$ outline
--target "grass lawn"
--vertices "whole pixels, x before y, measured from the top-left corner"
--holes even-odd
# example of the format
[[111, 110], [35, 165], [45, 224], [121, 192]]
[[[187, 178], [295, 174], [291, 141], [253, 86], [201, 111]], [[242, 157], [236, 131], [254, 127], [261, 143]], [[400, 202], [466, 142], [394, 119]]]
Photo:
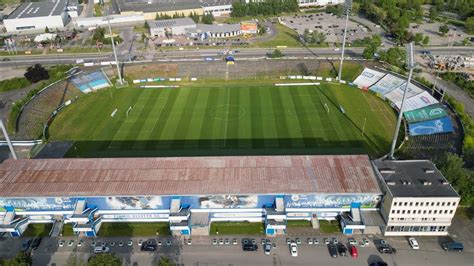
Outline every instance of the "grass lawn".
[[287, 223], [287, 227], [311, 227], [311, 222], [306, 220], [288, 220]]
[[72, 224], [70, 223], [66, 224], [64, 224], [62, 228], [62, 236], [72, 236], [74, 235], [72, 227]]
[[337, 221], [333, 221], [321, 220], [319, 221], [320, 225], [320, 231], [323, 233], [340, 233], [341, 231], [340, 227]]
[[[60, 113], [50, 127], [50, 140], [75, 140], [75, 147], [68, 152], [69, 157], [179, 156], [208, 155], [319, 154], [354, 154], [367, 153], [375, 157], [387, 153], [395, 124], [395, 115], [390, 106], [375, 96], [345, 85], [333, 84], [322, 84], [318, 86], [287, 86], [277, 87], [268, 83], [209, 82], [184, 85], [178, 89], [143, 89], [137, 88], [107, 89], [81, 97], [78, 101]], [[128, 107], [133, 107], [128, 116], [126, 114]], [[111, 113], [117, 108], [115, 116], [111, 118]]]
[[38, 224], [40, 223], [35, 223], [33, 224], [29, 224], [27, 228], [23, 234], [23, 236], [28, 237], [44, 237], [49, 236], [49, 234], [52, 228], [53, 224], [54, 223], [44, 223]]
[[257, 235], [264, 234], [264, 223], [254, 222], [211, 222], [210, 234], [213, 235]]
[[275, 24], [274, 26], [275, 26], [277, 32], [276, 36], [272, 39], [267, 41], [260, 42], [256, 42], [253, 46], [260, 47], [274, 47], [278, 46], [297, 47], [302, 47], [302, 45], [299, 41], [297, 32], [283, 25], [279, 24]]
[[106, 237], [115, 237], [124, 236], [128, 237], [147, 236], [155, 236], [158, 231], [159, 236], [168, 236], [171, 234], [169, 230], [169, 224], [164, 222], [148, 223], [127, 223], [102, 223], [97, 236]]

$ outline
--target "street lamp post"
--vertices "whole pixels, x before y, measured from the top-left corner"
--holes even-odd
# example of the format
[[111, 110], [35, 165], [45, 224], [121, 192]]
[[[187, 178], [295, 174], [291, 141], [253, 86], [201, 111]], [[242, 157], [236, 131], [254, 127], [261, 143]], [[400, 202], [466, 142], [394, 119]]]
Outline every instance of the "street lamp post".
[[17, 156], [10, 139], [7, 131], [3, 123], [3, 121], [0, 117], [0, 127], [2, 131], [7, 143], [13, 158], [13, 159], [17, 160]]
[[352, 8], [352, 0], [346, 0], [344, 8], [346, 16], [345, 22], [345, 26], [344, 30], [342, 46], [341, 57], [339, 68], [338, 77], [339, 82], [342, 78], [343, 60], [344, 60], [345, 46], [347, 35], [347, 31], [349, 14]]
[[404, 90], [402, 99], [398, 116], [398, 118], [394, 134], [394, 137], [392, 141], [391, 149], [389, 155], [389, 159], [394, 159], [394, 153], [398, 136], [400, 128], [403, 115], [404, 105], [406, 97], [407, 92], [411, 81], [413, 70], [415, 66], [414, 57], [414, 47], [413, 42], [412, 42], [407, 45], [407, 68], [409, 69], [409, 73], [407, 82]]

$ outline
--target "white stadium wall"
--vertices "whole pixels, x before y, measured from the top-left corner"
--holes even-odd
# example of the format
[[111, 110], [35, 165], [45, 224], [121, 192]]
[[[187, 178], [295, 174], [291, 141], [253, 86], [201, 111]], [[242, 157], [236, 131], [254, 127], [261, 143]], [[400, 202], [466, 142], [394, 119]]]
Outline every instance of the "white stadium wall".
[[378, 81], [384, 76], [385, 76], [385, 73], [374, 70], [369, 68], [365, 68], [363, 71], [353, 82], [356, 85], [361, 89], [367, 89]]
[[64, 27], [67, 20], [67, 13], [65, 12], [61, 15], [56, 16], [40, 17], [23, 18], [15, 19], [4, 19], [4, 25], [8, 33], [9, 32], [14, 32], [32, 30], [43, 30], [47, 27], [50, 29], [60, 28]]

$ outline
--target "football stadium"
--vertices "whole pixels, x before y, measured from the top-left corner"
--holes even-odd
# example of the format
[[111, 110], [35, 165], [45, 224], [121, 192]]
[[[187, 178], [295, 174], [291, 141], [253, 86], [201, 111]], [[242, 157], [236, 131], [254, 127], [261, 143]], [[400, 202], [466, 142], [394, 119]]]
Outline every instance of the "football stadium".
[[[383, 221], [377, 210], [382, 196], [371, 160], [387, 155], [406, 84], [404, 77], [379, 69], [366, 67], [347, 81], [337, 81], [329, 77], [306, 75], [284, 75], [271, 79], [208, 79], [175, 75], [151, 76], [147, 73], [134, 77], [127, 88], [113, 88], [109, 71], [93, 70], [79, 72], [68, 80], [65, 87], [52, 87], [36, 97], [25, 109], [19, 123], [28, 127], [28, 115], [35, 114], [34, 119], [44, 121], [43, 136], [51, 143], [64, 142], [73, 143], [61, 159], [7, 160], [0, 167], [0, 206], [4, 216], [0, 231], [15, 236], [21, 236], [30, 224], [52, 224], [52, 231], [67, 225], [76, 235], [95, 236], [110, 223], [163, 223], [173, 235], [205, 235], [211, 233], [212, 224], [218, 222], [243, 222], [261, 224], [263, 233], [269, 236], [284, 235], [289, 220], [306, 220], [318, 229], [320, 220], [337, 220], [345, 234], [380, 232]], [[405, 125], [400, 140], [423, 136], [449, 136], [457, 129], [446, 108], [424, 86], [409, 83], [404, 110]], [[56, 107], [52, 108], [41, 105], [52, 102]]]

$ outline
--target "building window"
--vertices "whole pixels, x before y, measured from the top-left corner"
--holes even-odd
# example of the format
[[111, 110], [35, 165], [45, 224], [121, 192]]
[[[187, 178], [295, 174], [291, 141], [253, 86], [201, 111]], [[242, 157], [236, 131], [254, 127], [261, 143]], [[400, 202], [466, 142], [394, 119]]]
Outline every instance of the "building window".
[[409, 206], [413, 206], [413, 202], [411, 202], [410, 201]]
[[431, 206], [434, 206], [435, 203], [433, 202], [431, 202]]
[[416, 201], [415, 206], [419, 206], [419, 202], [417, 202]]
[[445, 209], [444, 214], [447, 214], [448, 212], [448, 210], [446, 210]]
[[408, 202], [404, 202], [404, 206], [407, 206], [408, 204]]
[[438, 229], [437, 228], [436, 226], [430, 226], [429, 232], [430, 230], [430, 232], [434, 232]]
[[441, 206], [445, 206], [445, 202], [442, 202]]
[[436, 218], [431, 219], [434, 221], [436, 221]]
[[421, 210], [418, 210], [418, 214], [421, 214]]
[[455, 206], [456, 204], [457, 203], [453, 202], [452, 206]]
[[396, 206], [397, 206], [398, 202], [394, 202], [393, 205]]
[[440, 206], [440, 202], [437, 202], [436, 206]]
[[453, 209], [452, 211], [451, 209], [449, 213], [452, 214], [453, 213]]
[[427, 210], [423, 210], [423, 214], [426, 214]]
[[451, 202], [447, 202], [447, 206], [450, 206], [451, 204]]
[[405, 214], [405, 210], [402, 210], [402, 214]]
[[407, 210], [407, 214], [410, 214], [411, 212], [411, 210]]
[[432, 210], [429, 210], [428, 213], [431, 214], [432, 212]]
[[397, 210], [397, 214], [400, 214], [400, 210]]
[[420, 206], [423, 206], [424, 204], [424, 202], [420, 202]]
[[433, 213], [436, 214], [437, 214], [437, 210], [434, 210]]
[[395, 210], [392, 210], [391, 213], [394, 214], [395, 212]]

